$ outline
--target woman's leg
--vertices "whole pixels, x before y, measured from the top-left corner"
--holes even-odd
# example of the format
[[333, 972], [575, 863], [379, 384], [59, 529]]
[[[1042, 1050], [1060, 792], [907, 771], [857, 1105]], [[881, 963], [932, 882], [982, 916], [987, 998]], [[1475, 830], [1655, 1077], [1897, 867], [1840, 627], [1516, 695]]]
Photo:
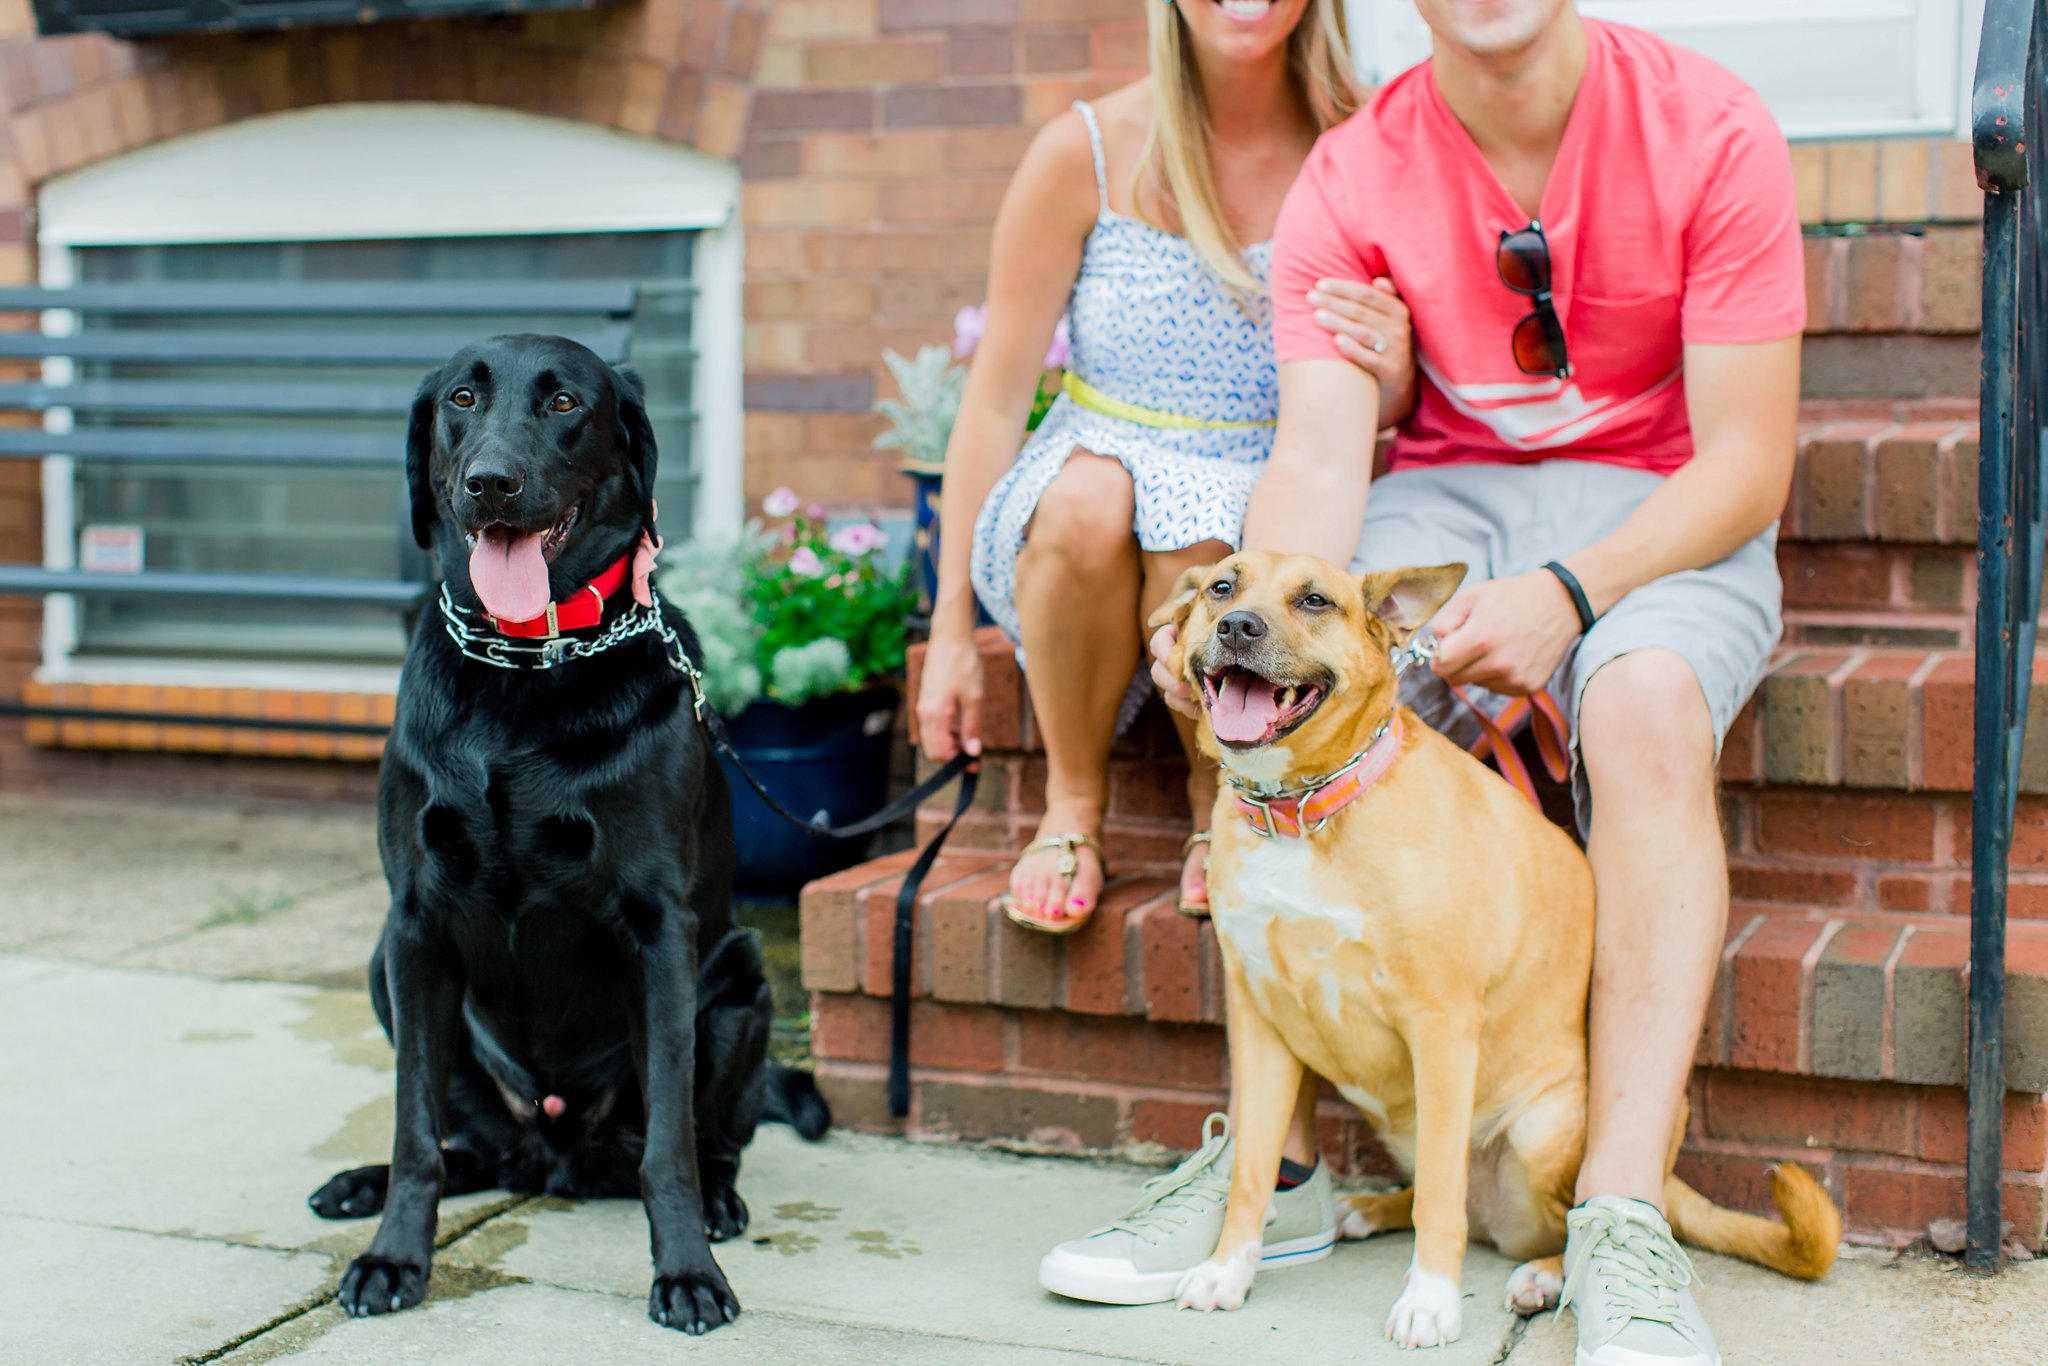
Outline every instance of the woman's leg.
[[[1210, 540], [1176, 550], [1144, 553], [1140, 627], [1164, 603], [1181, 574], [1188, 568], [1213, 564], [1230, 554], [1233, 548], [1223, 541]], [[1198, 751], [1195, 722], [1174, 710], [1172, 717], [1189, 764], [1188, 793], [1194, 831], [1208, 830], [1218, 782], [1216, 765]], [[1199, 843], [1190, 849], [1182, 869], [1180, 899], [1184, 905], [1207, 905], [1207, 846]]]
[[[1107, 766], [1117, 713], [1143, 648], [1135, 611], [1140, 591], [1140, 556], [1133, 531], [1134, 489], [1120, 462], [1077, 449], [1038, 500], [1017, 571], [1016, 605], [1022, 629], [1026, 682], [1047, 759], [1046, 811], [1037, 838], [1063, 834], [1100, 835], [1106, 802]], [[1011, 892], [1021, 913], [1054, 922], [1093, 911], [1105, 877], [1102, 862], [1093, 850], [1077, 849], [1079, 867], [1070, 881], [1060, 875], [1058, 851], [1039, 851], [1021, 858], [1012, 873]]]

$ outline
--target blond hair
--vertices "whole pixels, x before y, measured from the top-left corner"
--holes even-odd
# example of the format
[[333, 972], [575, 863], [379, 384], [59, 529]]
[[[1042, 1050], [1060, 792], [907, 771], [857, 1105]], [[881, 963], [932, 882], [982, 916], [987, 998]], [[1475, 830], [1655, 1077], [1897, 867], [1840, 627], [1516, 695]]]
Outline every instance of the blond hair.
[[[1153, 85], [1154, 123], [1133, 177], [1133, 205], [1145, 216], [1137, 188], [1156, 160], [1162, 195], [1179, 220], [1179, 232], [1225, 285], [1242, 298], [1262, 296], [1266, 291], [1244, 262], [1245, 247], [1222, 212], [1211, 155], [1212, 131], [1193, 48], [1177, 3], [1149, 3], [1149, 59]], [[1288, 40], [1288, 69], [1321, 132], [1349, 117], [1359, 103], [1351, 69], [1342, 0], [1312, 0]]]

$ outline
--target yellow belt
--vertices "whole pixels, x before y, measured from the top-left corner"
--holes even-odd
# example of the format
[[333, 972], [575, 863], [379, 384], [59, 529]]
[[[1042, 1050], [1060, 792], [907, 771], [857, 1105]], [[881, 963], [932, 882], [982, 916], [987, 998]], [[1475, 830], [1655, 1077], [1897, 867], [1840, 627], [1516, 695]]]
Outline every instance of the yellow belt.
[[1064, 390], [1078, 405], [1101, 414], [1155, 428], [1180, 429], [1253, 429], [1275, 426], [1273, 421], [1232, 421], [1203, 419], [1147, 408], [1112, 397], [1068, 371], [1063, 380]]

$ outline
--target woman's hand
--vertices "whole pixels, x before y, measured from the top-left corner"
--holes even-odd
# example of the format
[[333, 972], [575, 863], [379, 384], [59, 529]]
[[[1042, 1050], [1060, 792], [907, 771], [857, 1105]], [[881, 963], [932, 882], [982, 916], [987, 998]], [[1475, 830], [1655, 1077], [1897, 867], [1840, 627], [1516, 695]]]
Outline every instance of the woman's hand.
[[1381, 276], [1368, 283], [1331, 279], [1320, 280], [1308, 296], [1317, 323], [1332, 334], [1340, 354], [1376, 378], [1381, 385], [1380, 424], [1383, 428], [1402, 424], [1413, 413], [1417, 391], [1410, 314], [1390, 279]]
[[1185, 678], [1175, 672], [1172, 666], [1178, 643], [1177, 626], [1169, 623], [1159, 627], [1149, 639], [1149, 649], [1151, 656], [1150, 674], [1164, 701], [1175, 711], [1192, 720], [1200, 719], [1200, 709]]
[[976, 757], [981, 753], [980, 715], [984, 686], [984, 669], [972, 631], [936, 630], [928, 642], [916, 707], [920, 744], [926, 759], [943, 765], [961, 751]]

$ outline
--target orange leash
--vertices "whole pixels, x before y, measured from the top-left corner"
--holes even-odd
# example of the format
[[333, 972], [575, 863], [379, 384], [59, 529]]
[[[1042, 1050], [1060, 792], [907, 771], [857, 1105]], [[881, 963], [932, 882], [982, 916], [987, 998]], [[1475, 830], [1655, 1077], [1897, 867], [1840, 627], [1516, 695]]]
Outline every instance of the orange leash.
[[1510, 737], [1525, 723], [1533, 725], [1536, 744], [1545, 768], [1554, 781], [1564, 782], [1569, 774], [1570, 725], [1547, 690], [1512, 700], [1497, 720], [1471, 698], [1462, 686], [1450, 686], [1451, 693], [1470, 711], [1483, 732], [1469, 751], [1482, 761], [1491, 756], [1502, 777], [1539, 809], [1541, 804], [1532, 776]]

